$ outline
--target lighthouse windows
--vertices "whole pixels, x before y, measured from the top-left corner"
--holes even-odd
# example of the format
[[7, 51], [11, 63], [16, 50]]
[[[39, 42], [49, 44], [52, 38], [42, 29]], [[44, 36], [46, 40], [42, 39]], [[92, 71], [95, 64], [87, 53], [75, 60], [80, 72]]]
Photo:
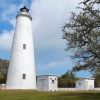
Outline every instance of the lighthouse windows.
[[26, 44], [23, 44], [23, 49], [26, 49]]
[[26, 74], [23, 74], [23, 77], [21, 78], [26, 79]]

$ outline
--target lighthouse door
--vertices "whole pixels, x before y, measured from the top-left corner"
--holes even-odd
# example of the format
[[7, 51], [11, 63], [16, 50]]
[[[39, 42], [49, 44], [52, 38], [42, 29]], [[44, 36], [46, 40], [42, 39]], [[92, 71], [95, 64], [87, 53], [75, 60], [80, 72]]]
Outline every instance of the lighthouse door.
[[27, 87], [26, 82], [26, 74], [24, 74], [26, 73], [22, 74], [22, 84], [21, 88], [24, 89], [26, 89], [26, 85]]

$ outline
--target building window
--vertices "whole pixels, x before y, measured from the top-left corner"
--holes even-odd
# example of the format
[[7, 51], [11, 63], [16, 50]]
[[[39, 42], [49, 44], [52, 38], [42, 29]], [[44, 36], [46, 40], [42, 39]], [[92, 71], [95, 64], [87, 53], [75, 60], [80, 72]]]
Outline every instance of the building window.
[[54, 80], [52, 80], [52, 84], [54, 84]]
[[78, 84], [81, 85], [81, 83]]
[[23, 77], [21, 78], [26, 79], [26, 74], [23, 74]]
[[26, 49], [26, 44], [23, 44], [23, 49]]

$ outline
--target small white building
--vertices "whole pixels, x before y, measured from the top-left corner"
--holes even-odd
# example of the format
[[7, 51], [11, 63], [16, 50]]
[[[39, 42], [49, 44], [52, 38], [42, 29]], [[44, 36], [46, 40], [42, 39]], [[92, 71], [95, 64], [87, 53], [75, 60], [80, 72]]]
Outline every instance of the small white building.
[[57, 91], [58, 85], [58, 81], [57, 76], [53, 75], [43, 75], [41, 76], [37, 76], [37, 90], [42, 91]]
[[82, 78], [84, 79], [77, 80], [76, 83], [76, 90], [94, 90], [94, 79], [93, 78], [89, 79], [91, 78]]

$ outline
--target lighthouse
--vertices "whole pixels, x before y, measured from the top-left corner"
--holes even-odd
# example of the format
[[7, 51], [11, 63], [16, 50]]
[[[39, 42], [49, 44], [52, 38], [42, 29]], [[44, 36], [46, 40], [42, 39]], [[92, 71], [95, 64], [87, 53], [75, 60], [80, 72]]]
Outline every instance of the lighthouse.
[[12, 46], [11, 55], [10, 61], [8, 69], [6, 85], [6, 89], [36, 89], [36, 82], [35, 65], [34, 48], [33, 38], [32, 25], [32, 18], [30, 14], [29, 13], [29, 9], [25, 8], [27, 7], [25, 5], [23, 8], [22, 7], [16, 17], [16, 24], [14, 34]]

